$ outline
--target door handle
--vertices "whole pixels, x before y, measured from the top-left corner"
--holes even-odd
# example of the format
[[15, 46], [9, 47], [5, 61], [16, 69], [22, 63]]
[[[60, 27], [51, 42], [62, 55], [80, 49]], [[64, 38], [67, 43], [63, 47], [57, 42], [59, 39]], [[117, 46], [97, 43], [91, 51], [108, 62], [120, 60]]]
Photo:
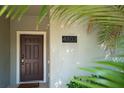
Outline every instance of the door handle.
[[24, 59], [22, 57], [21, 62], [22, 63], [24, 63]]
[[24, 63], [25, 59], [24, 61], [24, 56], [23, 54], [20, 61], [23, 65]]
[[21, 59], [21, 63], [23, 66], [25, 61], [24, 58]]

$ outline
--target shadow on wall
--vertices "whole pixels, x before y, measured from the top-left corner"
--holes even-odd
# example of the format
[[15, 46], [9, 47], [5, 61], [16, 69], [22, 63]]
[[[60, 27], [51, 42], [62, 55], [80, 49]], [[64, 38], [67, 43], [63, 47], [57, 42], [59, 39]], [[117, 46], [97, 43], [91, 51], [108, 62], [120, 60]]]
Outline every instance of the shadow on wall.
[[7, 19], [4, 17], [0, 17], [0, 87], [8, 87], [10, 83], [10, 51], [9, 53], [10, 49], [10, 24], [9, 19]]

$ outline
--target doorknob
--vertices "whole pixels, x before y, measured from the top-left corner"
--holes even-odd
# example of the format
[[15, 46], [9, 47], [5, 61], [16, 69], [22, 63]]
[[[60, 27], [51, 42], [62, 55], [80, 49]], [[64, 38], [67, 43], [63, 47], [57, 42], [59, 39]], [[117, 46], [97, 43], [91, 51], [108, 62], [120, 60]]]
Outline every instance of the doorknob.
[[23, 54], [20, 61], [23, 65], [24, 61], [24, 55]]
[[22, 63], [24, 63], [24, 59], [22, 57], [21, 62]]
[[21, 60], [21, 64], [24, 65], [24, 61], [25, 61], [23, 57]]

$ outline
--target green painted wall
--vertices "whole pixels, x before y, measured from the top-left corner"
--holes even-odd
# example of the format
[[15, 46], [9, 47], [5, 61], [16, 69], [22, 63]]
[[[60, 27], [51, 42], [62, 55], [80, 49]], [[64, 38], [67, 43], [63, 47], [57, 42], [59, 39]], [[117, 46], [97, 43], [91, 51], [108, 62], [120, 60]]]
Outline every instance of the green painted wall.
[[9, 56], [10, 52], [9, 54], [10, 50], [10, 24], [9, 19], [5, 19], [4, 17], [0, 17], [0, 87], [5, 87], [9, 86], [10, 80], [10, 54]]

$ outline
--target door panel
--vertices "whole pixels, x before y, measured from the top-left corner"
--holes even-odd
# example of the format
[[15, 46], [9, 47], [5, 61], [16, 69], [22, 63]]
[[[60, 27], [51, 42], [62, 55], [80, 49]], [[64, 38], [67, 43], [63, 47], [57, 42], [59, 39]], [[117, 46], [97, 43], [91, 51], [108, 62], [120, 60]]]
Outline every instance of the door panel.
[[21, 35], [20, 38], [20, 81], [26, 81], [39, 80], [43, 80], [44, 71], [43, 70], [43, 43], [44, 45], [43, 35]]

